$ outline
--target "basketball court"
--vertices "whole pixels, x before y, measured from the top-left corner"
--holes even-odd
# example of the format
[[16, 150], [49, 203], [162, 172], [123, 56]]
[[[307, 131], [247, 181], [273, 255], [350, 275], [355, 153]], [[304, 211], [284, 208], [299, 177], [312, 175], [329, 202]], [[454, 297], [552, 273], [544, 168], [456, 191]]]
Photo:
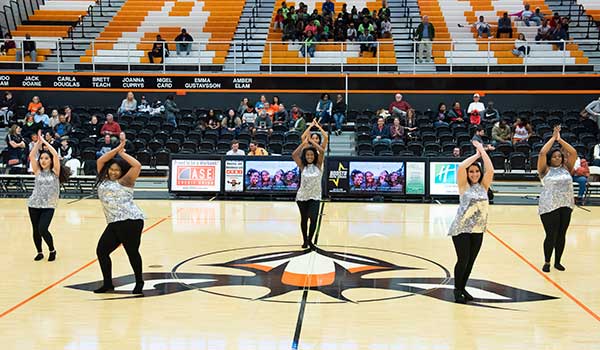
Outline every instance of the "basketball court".
[[0, 332], [4, 349], [413, 349], [540, 349], [600, 349], [600, 271], [600, 208], [575, 209], [563, 261], [567, 272], [541, 273], [543, 231], [535, 206], [491, 206], [489, 228], [467, 289], [477, 298], [469, 305], [454, 304], [452, 295], [455, 252], [446, 231], [456, 211], [457, 205], [402, 204], [324, 203], [316, 252], [304, 252], [300, 247], [299, 219], [295, 202], [173, 201], [137, 201], [147, 215], [141, 250], [146, 281], [144, 297], [133, 297], [128, 293], [133, 287], [132, 271], [122, 247], [112, 254], [115, 294], [95, 295], [91, 291], [99, 286], [101, 275], [95, 256], [96, 243], [106, 224], [99, 200], [83, 200], [72, 204], [62, 199], [51, 226], [58, 253], [55, 263], [32, 261], [35, 254], [24, 199], [2, 199], [0, 211], [4, 263], [0, 267], [4, 280], [0, 297]]

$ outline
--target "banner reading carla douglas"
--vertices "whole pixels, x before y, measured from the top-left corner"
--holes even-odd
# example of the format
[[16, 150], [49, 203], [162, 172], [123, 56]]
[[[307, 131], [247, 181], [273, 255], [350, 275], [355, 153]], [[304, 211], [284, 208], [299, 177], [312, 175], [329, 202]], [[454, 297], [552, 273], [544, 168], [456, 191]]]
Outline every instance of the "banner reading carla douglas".
[[219, 192], [221, 189], [221, 160], [193, 160], [173, 159], [171, 166], [171, 191], [207, 192]]

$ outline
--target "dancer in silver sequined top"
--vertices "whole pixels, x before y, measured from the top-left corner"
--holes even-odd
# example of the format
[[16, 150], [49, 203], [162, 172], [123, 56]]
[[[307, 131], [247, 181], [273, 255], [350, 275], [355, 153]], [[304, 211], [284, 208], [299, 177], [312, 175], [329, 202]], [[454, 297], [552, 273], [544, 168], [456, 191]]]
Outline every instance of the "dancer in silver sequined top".
[[[34, 243], [37, 250], [37, 254], [34, 259], [36, 261], [43, 260], [42, 244], [42, 240], [47, 244], [50, 251], [48, 261], [54, 261], [56, 258], [56, 252], [53, 239], [49, 229], [54, 213], [58, 203], [60, 188], [60, 184], [68, 181], [70, 174], [70, 170], [64, 166], [61, 165], [58, 153], [42, 136], [41, 129], [38, 133], [38, 141], [36, 142], [29, 155], [32, 170], [35, 175], [35, 180], [33, 192], [27, 202], [30, 218], [32, 225]], [[48, 150], [40, 150], [45, 146]]]
[[[537, 168], [543, 187], [539, 200], [538, 212], [542, 221], [546, 235], [543, 246], [545, 262], [542, 268], [543, 272], [550, 272], [550, 262], [553, 252], [555, 252], [555, 260], [554, 267], [561, 272], [566, 268], [560, 263], [565, 248], [566, 234], [571, 219], [571, 215], [574, 205], [573, 182], [572, 175], [578, 152], [562, 138], [560, 134], [561, 128], [558, 124], [554, 129], [553, 135], [540, 151]], [[552, 148], [556, 142], [560, 143], [561, 149]]]
[[[472, 142], [476, 149], [476, 153], [460, 163], [457, 173], [457, 181], [460, 197], [460, 204], [455, 219], [451, 225], [448, 233], [452, 238], [457, 256], [457, 262], [454, 269], [454, 280], [455, 286], [454, 294], [456, 303], [465, 303], [474, 299], [466, 289], [467, 282], [482, 244], [483, 234], [486, 230], [488, 215], [488, 191], [492, 183], [494, 171], [492, 162], [481, 143], [475, 140]], [[481, 157], [484, 163], [483, 169], [477, 161]]]
[[[319, 210], [319, 206], [322, 194], [322, 170], [325, 151], [323, 147], [310, 137], [303, 137], [303, 141], [291, 155], [301, 172], [300, 187], [297, 192], [296, 201], [300, 211], [301, 219], [301, 229], [303, 237], [303, 248], [314, 248], [313, 237], [315, 233], [318, 220]], [[323, 130], [315, 119], [308, 127], [307, 130], [314, 126]], [[310, 227], [307, 226], [310, 219]]]
[[124, 246], [135, 275], [136, 284], [132, 294], [142, 294], [143, 289], [142, 260], [139, 251], [141, 236], [144, 225], [144, 214], [133, 201], [134, 186], [141, 170], [141, 164], [133, 157], [125, 152], [126, 139], [122, 133], [119, 146], [100, 157], [97, 162], [98, 174], [98, 196], [102, 204], [108, 225], [100, 238], [96, 251], [103, 276], [103, 285], [94, 293], [104, 293], [114, 290], [112, 279], [111, 263], [110, 254], [122, 244]]

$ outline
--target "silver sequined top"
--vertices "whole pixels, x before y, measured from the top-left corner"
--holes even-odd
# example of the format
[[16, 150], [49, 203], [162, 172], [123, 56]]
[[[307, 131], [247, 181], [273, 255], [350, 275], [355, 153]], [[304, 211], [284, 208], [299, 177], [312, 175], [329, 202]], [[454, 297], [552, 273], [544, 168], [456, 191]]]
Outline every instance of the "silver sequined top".
[[539, 215], [551, 212], [559, 208], [564, 207], [573, 208], [574, 204], [574, 201], [572, 177], [567, 169], [561, 166], [562, 167], [549, 167], [548, 173], [541, 180], [543, 188], [540, 194], [538, 211]]
[[301, 174], [301, 184], [296, 196], [296, 201], [300, 201], [315, 200], [320, 201], [322, 197], [322, 186], [321, 182], [322, 178], [322, 171], [317, 165], [310, 164], [305, 166]]
[[60, 186], [58, 176], [51, 170], [40, 170], [35, 178], [34, 188], [32, 194], [28, 200], [28, 207], [35, 208], [56, 208], [58, 202]]
[[462, 233], [481, 233], [486, 230], [489, 204], [487, 190], [480, 184], [474, 184], [467, 189], [460, 197], [460, 204], [455, 218], [450, 227], [448, 235], [451, 236], [456, 236]]
[[111, 223], [119, 221], [145, 219], [144, 215], [142, 211], [133, 201], [134, 189], [122, 185], [116, 181], [104, 180], [98, 187], [98, 196], [102, 204], [107, 223]]

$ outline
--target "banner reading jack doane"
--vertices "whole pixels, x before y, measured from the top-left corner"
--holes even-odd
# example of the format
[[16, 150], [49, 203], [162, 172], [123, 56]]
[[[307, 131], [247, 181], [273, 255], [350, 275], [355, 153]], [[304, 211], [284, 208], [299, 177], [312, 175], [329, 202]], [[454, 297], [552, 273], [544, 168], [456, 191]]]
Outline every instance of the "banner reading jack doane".
[[328, 159], [327, 162], [327, 190], [328, 194], [339, 194], [348, 193], [349, 187], [349, 162], [344, 160]]

